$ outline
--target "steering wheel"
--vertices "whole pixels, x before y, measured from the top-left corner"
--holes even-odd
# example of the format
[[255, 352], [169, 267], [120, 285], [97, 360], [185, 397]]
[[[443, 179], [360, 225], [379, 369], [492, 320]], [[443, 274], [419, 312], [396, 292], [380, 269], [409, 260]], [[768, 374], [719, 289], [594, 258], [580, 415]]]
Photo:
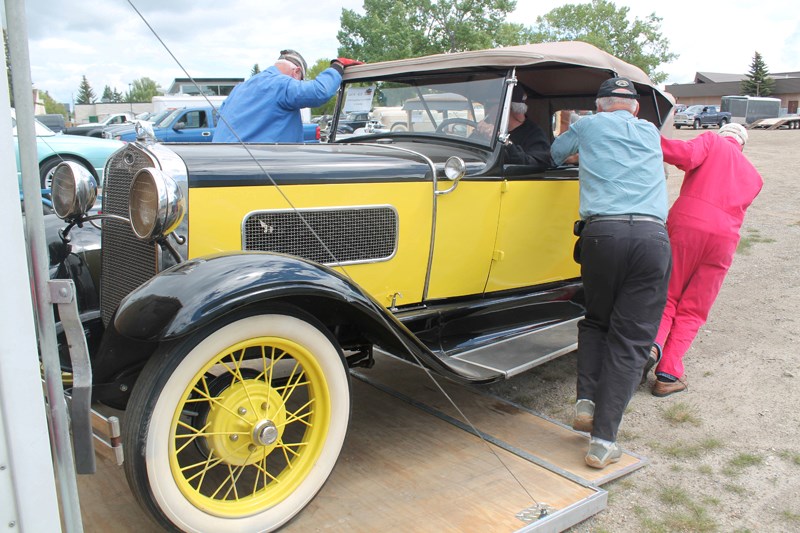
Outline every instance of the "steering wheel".
[[[477, 128], [477, 122], [469, 119], [461, 118], [450, 118], [442, 121], [436, 129], [436, 133], [443, 133], [451, 135], [458, 135], [466, 137], [468, 133], [466, 129], [462, 134], [461, 132], [457, 133], [451, 129], [456, 125], [463, 125], [474, 129]], [[446, 131], [449, 127], [451, 131]]]

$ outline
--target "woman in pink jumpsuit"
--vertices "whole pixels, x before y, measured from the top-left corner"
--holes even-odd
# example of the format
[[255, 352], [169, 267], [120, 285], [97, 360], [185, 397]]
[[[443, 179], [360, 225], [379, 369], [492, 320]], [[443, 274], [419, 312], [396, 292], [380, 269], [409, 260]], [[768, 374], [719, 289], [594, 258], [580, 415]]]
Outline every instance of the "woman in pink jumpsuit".
[[689, 141], [662, 138], [661, 143], [665, 162], [676, 166], [685, 173], [679, 196], [669, 211], [667, 226], [672, 248], [673, 264], [668, 290], [667, 301], [655, 342], [662, 355], [656, 369], [656, 381], [651, 392], [657, 396], [666, 396], [686, 389], [682, 358], [692, 343], [700, 327], [706, 322], [708, 314], [732, 262], [740, 237], [739, 233], [746, 210], [761, 190], [763, 183], [761, 176], [742, 152], [748, 132], [738, 124], [729, 124], [719, 129], [719, 134], [708, 131]]

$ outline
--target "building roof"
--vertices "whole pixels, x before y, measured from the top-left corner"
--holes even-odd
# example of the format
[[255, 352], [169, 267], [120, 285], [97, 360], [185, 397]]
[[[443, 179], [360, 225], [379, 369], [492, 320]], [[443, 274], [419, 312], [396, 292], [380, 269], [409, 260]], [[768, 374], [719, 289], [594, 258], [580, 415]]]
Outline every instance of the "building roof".
[[[665, 85], [665, 90], [677, 98], [700, 97], [717, 97], [725, 95], [739, 95], [741, 82], [746, 78], [745, 74], [733, 74], [702, 72], [697, 72], [693, 83]], [[800, 92], [800, 72], [786, 72], [782, 73], [771, 73], [770, 77], [775, 80], [772, 92], [772, 96], [783, 94], [792, 94]]]
[[740, 81], [747, 76], [744, 74], [716, 73], [712, 72], [696, 72], [695, 81], [694, 83], [716, 83]]
[[[235, 85], [244, 82], [244, 78], [193, 78], [194, 82], [201, 86], [206, 85]], [[191, 84], [193, 79], [188, 78], [175, 78], [166, 92], [168, 94], [173, 94], [179, 92], [179, 89], [182, 85]]]

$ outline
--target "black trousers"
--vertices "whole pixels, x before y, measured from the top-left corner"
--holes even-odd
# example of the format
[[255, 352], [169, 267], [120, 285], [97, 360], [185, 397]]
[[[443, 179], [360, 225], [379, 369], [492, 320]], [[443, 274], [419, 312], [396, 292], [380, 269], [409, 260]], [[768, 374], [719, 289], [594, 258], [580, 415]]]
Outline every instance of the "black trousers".
[[657, 332], [666, 300], [668, 282], [671, 269], [671, 252], [667, 231], [662, 224], [650, 221], [612, 221], [599, 219], [588, 223], [582, 232], [581, 257], [581, 270], [586, 300], [586, 316], [579, 324], [577, 398], [595, 401], [595, 409], [592, 436], [616, 442], [617, 433], [625, 409], [641, 379], [643, 369]]

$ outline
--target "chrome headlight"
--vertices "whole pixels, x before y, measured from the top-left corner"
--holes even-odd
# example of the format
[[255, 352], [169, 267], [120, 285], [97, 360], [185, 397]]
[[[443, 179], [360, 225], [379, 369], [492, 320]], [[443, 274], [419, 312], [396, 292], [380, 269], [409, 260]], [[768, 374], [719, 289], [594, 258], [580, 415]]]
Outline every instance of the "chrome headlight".
[[59, 164], [54, 170], [51, 185], [51, 197], [55, 214], [62, 219], [74, 218], [88, 213], [94, 204], [97, 196], [97, 184], [92, 174], [84, 166], [72, 161], [66, 161]]
[[149, 240], [161, 237], [170, 233], [181, 223], [186, 211], [185, 200], [179, 187], [172, 178], [165, 173], [155, 168], [145, 168], [138, 171], [130, 186], [129, 217], [133, 231], [140, 239]]
[[461, 179], [466, 172], [466, 164], [460, 157], [449, 157], [445, 164], [444, 171], [445, 176], [448, 180], [457, 181]]

